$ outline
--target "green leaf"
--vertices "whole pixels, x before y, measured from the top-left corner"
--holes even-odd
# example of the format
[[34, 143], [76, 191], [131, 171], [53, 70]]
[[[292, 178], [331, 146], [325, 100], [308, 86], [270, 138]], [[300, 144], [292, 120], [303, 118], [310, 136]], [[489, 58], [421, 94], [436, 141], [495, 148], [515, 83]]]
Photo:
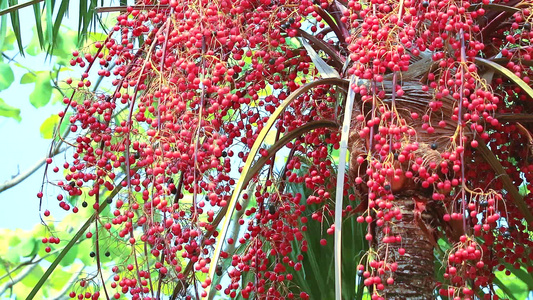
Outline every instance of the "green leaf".
[[54, 46], [52, 53], [57, 59], [57, 63], [61, 65], [68, 65], [73, 50], [77, 49], [77, 40], [78, 40], [76, 31], [70, 30], [61, 30], [61, 34], [57, 36], [55, 41]]
[[527, 285], [527, 289], [532, 290], [533, 290], [533, 279], [532, 274], [528, 273], [526, 269], [522, 268], [524, 267], [518, 269], [513, 266], [513, 265], [506, 263], [503, 264], [505, 265], [507, 270], [511, 272], [513, 276], [517, 277], [517, 279]]
[[[15, 296], [16, 297], [11, 299], [18, 300], [24, 300], [24, 298], [20, 296], [16, 296], [14, 295], [23, 295], [27, 294], [27, 293], [30, 288], [23, 284], [18, 284], [14, 286], [13, 285], [13, 289], [12, 294]], [[46, 293], [42, 293], [42, 294], [38, 295], [43, 298], [48, 296], [44, 294]], [[43, 291], [46, 292], [47, 290]]]
[[25, 286], [29, 287], [33, 287], [38, 281], [40, 277], [44, 274], [42, 267], [40, 265], [36, 265], [32, 270], [24, 279], [22, 282]]
[[[303, 271], [297, 272], [290, 271], [295, 277], [294, 284], [309, 293], [311, 299], [334, 299], [334, 277], [331, 273], [334, 253], [334, 244], [331, 236], [326, 234], [326, 228], [321, 224], [329, 224], [333, 223], [333, 217], [328, 214], [322, 222], [306, 222], [307, 230], [302, 232], [304, 238], [308, 243], [308, 248], [302, 259]], [[356, 236], [364, 236], [367, 231], [365, 224], [356, 222], [355, 215], [343, 219], [342, 242], [342, 299], [362, 299], [364, 290], [361, 277], [356, 277], [356, 266], [360, 263], [365, 264], [363, 255], [366, 253], [368, 245], [364, 240], [352, 238]], [[285, 189], [293, 194], [300, 193], [304, 199], [315, 193], [310, 189], [306, 189], [303, 185], [288, 182]], [[300, 155], [302, 164], [298, 174], [305, 174], [313, 163]], [[310, 214], [318, 210], [320, 206], [315, 204], [307, 206], [303, 214]], [[335, 184], [337, 174], [333, 174], [325, 184]], [[321, 246], [320, 241], [323, 237], [328, 240], [327, 246]], [[333, 185], [331, 192], [332, 199], [336, 199], [336, 192]], [[293, 253], [291, 257], [295, 261], [297, 253]], [[348, 198], [344, 196], [344, 203], [348, 202]], [[293, 243], [295, 248], [299, 247], [297, 243]], [[295, 288], [294, 292], [299, 291]]]
[[58, 115], [57, 114], [53, 114], [43, 122], [40, 128], [40, 132], [42, 137], [45, 139], [52, 139], [58, 123], [60, 119]]
[[13, 235], [9, 237], [9, 244], [12, 248], [13, 247], [17, 245], [21, 242], [21, 240], [18, 234], [17, 235]]
[[10, 262], [14, 264], [18, 264], [20, 261], [20, 256], [18, 252], [16, 251], [8, 251], [4, 257], [3, 258]]
[[44, 36], [43, 37], [42, 19], [41, 14], [40, 7], [39, 3], [35, 3], [33, 6], [34, 14], [36, 25], [36, 30], [40, 46], [41, 46], [41, 50], [42, 49], [45, 43]]
[[[20, 27], [20, 20], [18, 10], [13, 10], [15, 11], [10, 12], [11, 23], [16, 39], [19, 48], [19, 52], [23, 55], [24, 55], [24, 51], [22, 41], [22, 37]], [[17, 0], [8, 0], [9, 5], [11, 6], [15, 6], [19, 3], [18, 2]]]
[[[0, 18], [0, 50], [2, 50], [4, 45], [5, 39], [7, 32], [7, 13], [6, 15], [2, 15]], [[0, 1], [0, 10], [2, 10], [6, 8], [7, 6], [7, 1]]]
[[[93, 0], [89, 1], [84, 1], [80, 7], [80, 16], [78, 24], [78, 34], [77, 38], [78, 42], [78, 46], [83, 46], [90, 38], [91, 32], [89, 32], [89, 27], [92, 23], [92, 25], [96, 25], [97, 21], [96, 7], [98, 4], [98, 0]], [[100, 22], [101, 27], [105, 32], [106, 25]], [[96, 31], [94, 26], [92, 31]], [[104, 39], [98, 39], [101, 41]]]
[[[511, 300], [526, 299], [527, 297], [527, 291], [524, 297], [517, 297], [521, 290], [520, 281], [515, 278], [508, 277], [502, 272], [496, 272], [496, 276], [493, 281], [497, 286], [500, 290], [496, 290], [497, 294], [501, 297], [506, 297]], [[524, 288], [528, 288], [527, 287], [524, 283]]]
[[93, 43], [98, 41], [102, 41], [106, 39], [107, 37], [107, 35], [103, 33], [97, 32], [89, 32], [88, 34], [87, 32], [88, 41], [89, 43]]
[[2, 48], [1, 47], [0, 52], [8, 51], [9, 50], [13, 50], [14, 48], [15, 37], [13, 32], [10, 29], [5, 37]]
[[46, 18], [45, 17], [46, 23], [46, 30], [45, 30], [48, 43], [50, 43], [53, 39], [53, 34], [52, 29], [53, 31], [52, 18], [53, 6], [51, 0], [45, 0]]
[[7, 89], [11, 85], [14, 80], [14, 74], [11, 68], [7, 63], [1, 62], [0, 63], [0, 91], [3, 90]]
[[[304, 262], [303, 262], [306, 266], [310, 266], [310, 268], [306, 268], [306, 272], [305, 273], [306, 277], [312, 277], [306, 280], [310, 281], [314, 281], [315, 284], [312, 285], [314, 294], [325, 294], [328, 289], [325, 285], [324, 281], [318, 278], [326, 275], [322, 273], [319, 263], [324, 261], [317, 259], [317, 257], [320, 253], [319, 243], [310, 243], [310, 248], [304, 257]], [[312, 238], [312, 234], [310, 234], [308, 230], [303, 233], [306, 240], [310, 240]], [[315, 229], [311, 232], [319, 233], [321, 230], [314, 223]]]
[[60, 127], [60, 132], [62, 135], [66, 133], [67, 130], [70, 130], [70, 123], [68, 121], [70, 117], [72, 114], [71, 112], [67, 112], [65, 115], [64, 120], [61, 124]]
[[37, 77], [35, 83], [35, 87], [34, 91], [30, 95], [30, 102], [34, 107], [38, 108], [46, 105], [50, 101], [52, 93], [52, 86], [50, 82], [50, 76], [48, 72], [37, 72]]
[[[33, 83], [37, 80], [37, 76], [35, 73], [29, 72], [23, 75], [20, 80], [20, 84], [24, 84]], [[28, 52], [29, 54], [29, 51]]]
[[79, 9], [78, 30], [78, 40], [81, 40], [82, 34], [82, 32], [86, 31], [86, 25], [88, 25], [88, 16], [90, 13], [87, 8], [87, 1], [81, 1], [80, 4]]
[[59, 9], [58, 13], [57, 11], [56, 19], [53, 26], [53, 37], [52, 41], [51, 48], [52, 51], [48, 51], [49, 53], [53, 53], [53, 49], [55, 49], [56, 45], [57, 38], [61, 35], [59, 35], [59, 30], [62, 23], [63, 18], [68, 8], [69, 0], [62, 0]]
[[[48, 35], [43, 37], [45, 42], [49, 47], [47, 48], [48, 54], [56, 55], [57, 64], [62, 65], [69, 65], [69, 61], [71, 57], [72, 51], [78, 48], [78, 38], [76, 32], [65, 27], [61, 27], [58, 34], [55, 38], [53, 46], [54, 47], [50, 46], [50, 40], [48, 40]], [[39, 34], [39, 29], [34, 27], [32, 39], [26, 48], [26, 52], [31, 55], [35, 56], [41, 53], [42, 48], [40, 39]], [[45, 24], [44, 23], [45, 33], [49, 25]]]
[[30, 257], [36, 254], [38, 250], [38, 244], [36, 240], [32, 236], [31, 238], [27, 238], [22, 241], [21, 242], [21, 243], [17, 245], [13, 251], [20, 255], [24, 257]]
[[19, 123], [21, 120], [20, 113], [20, 109], [13, 107], [5, 103], [3, 99], [0, 98], [0, 116], [12, 118], [18, 121]]
[[37, 36], [37, 31], [34, 27], [33, 30], [33, 36], [28, 44], [28, 46], [26, 46], [26, 53], [27, 53], [32, 56], [36, 56], [40, 54], [41, 52], [41, 47], [39, 44], [39, 39]]
[[36, 56], [41, 53], [41, 44], [39, 38], [38, 29], [34, 27], [32, 28], [33, 34], [32, 38], [29, 43], [25, 49], [28, 54], [32, 56]]
[[87, 240], [84, 240], [79, 244], [78, 257], [83, 263], [86, 266], [90, 266], [95, 264], [95, 260], [89, 255], [93, 248], [93, 244], [91, 240], [89, 239], [85, 239]]
[[519, 193], [524, 196], [528, 195], [530, 192], [528, 188], [528, 187], [527, 183], [525, 183], [519, 186]]
[[69, 280], [71, 279], [72, 275], [72, 271], [68, 272], [63, 270], [64, 269], [59, 269], [51, 276], [50, 285], [51, 287], [56, 290], [60, 290], [64, 287], [69, 284]]

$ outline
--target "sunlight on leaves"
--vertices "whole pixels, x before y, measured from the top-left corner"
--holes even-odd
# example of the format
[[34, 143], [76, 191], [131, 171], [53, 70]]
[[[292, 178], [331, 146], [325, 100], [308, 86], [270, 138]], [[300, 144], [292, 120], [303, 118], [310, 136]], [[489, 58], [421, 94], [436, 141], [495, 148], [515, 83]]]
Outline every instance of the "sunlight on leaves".
[[52, 93], [52, 86], [50, 81], [50, 77], [49, 73], [45, 71], [40, 71], [42, 72], [38, 72], [35, 81], [35, 86], [34, 90], [30, 95], [30, 103], [36, 108], [42, 107], [49, 103]]
[[4, 100], [0, 98], [0, 116], [11, 118], [12, 118], [19, 122], [21, 121], [20, 113], [20, 109], [11, 106], [7, 104]]
[[45, 120], [42, 124], [40, 128], [40, 132], [42, 137], [45, 139], [49, 139], [53, 138], [54, 132], [56, 128], [60, 118], [56, 113]]
[[11, 68], [8, 64], [4, 62], [0, 62], [0, 91], [6, 89], [10, 87], [14, 80], [14, 74]]

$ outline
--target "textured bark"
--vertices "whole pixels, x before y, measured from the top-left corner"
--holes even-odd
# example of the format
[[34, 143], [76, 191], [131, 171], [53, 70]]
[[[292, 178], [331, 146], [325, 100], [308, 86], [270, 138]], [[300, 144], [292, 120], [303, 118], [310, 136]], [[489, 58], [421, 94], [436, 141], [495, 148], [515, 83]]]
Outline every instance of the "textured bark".
[[[434, 299], [433, 292], [435, 282], [434, 273], [434, 247], [428, 233], [423, 231], [415, 218], [414, 202], [413, 198], [423, 199], [423, 196], [415, 194], [411, 196], [405, 195], [399, 195], [394, 202], [402, 210], [402, 220], [394, 220], [390, 226], [394, 235], [399, 235], [403, 238], [401, 244], [397, 243], [389, 244], [389, 249], [388, 253], [396, 253], [396, 261], [398, 265], [398, 270], [393, 274], [395, 282], [393, 285], [387, 285], [384, 293], [385, 299], [392, 300], [421, 300]], [[376, 227], [376, 242], [381, 256], [383, 258], [385, 246], [381, 247], [381, 242], [384, 236], [381, 227]], [[405, 249], [405, 255], [401, 256], [397, 254], [400, 247]], [[422, 214], [421, 218], [427, 221], [424, 223], [429, 223], [429, 216]]]
[[[402, 243], [389, 244], [388, 255], [398, 263], [398, 270], [393, 274], [394, 284], [385, 286], [385, 290], [381, 293], [385, 299], [394, 300], [406, 299], [417, 300], [435, 299], [433, 292], [435, 286], [434, 263], [434, 247], [435, 243], [434, 228], [440, 227], [449, 232], [460, 234], [461, 230], [450, 231], [450, 223], [439, 224], [442, 214], [442, 202], [429, 201], [434, 188], [423, 189], [420, 180], [409, 179], [403, 175], [386, 178], [395, 197], [394, 204], [401, 209], [403, 217], [400, 221], [393, 219], [389, 225], [393, 235], [401, 235]], [[413, 60], [409, 71], [402, 73], [402, 87], [404, 94], [400, 97], [395, 97], [395, 104], [399, 118], [416, 131], [416, 136], [397, 140], [402, 143], [402, 148], [414, 142], [418, 142], [418, 149], [410, 153], [411, 158], [402, 163], [398, 160], [394, 159], [394, 169], [409, 170], [415, 158], [422, 158], [422, 165], [428, 169], [431, 162], [439, 165], [443, 159], [441, 153], [450, 147], [451, 139], [445, 137], [454, 136], [458, 124], [452, 120], [447, 120], [444, 127], [435, 126], [435, 132], [430, 134], [423, 128], [424, 118], [412, 118], [412, 112], [421, 116], [427, 114], [430, 102], [434, 100], [433, 92], [423, 91], [421, 82], [427, 81], [427, 73], [431, 70], [432, 60], [428, 57], [421, 56]], [[368, 161], [369, 152], [377, 160], [377, 152], [368, 136], [360, 137], [360, 130], [366, 127], [373, 105], [365, 105], [356, 98], [349, 142], [350, 148], [350, 176], [354, 180], [358, 177], [364, 182], [355, 188], [362, 199], [367, 199], [368, 189], [365, 183], [368, 179], [367, 171], [370, 167]], [[373, 232], [380, 259], [385, 256], [386, 246], [382, 242], [384, 235], [382, 227], [376, 227]], [[385, 106], [393, 104], [391, 94], [393, 83], [393, 74], [387, 74], [382, 87], [388, 93], [382, 100]], [[444, 115], [452, 115], [456, 101], [450, 96], [443, 98], [440, 112]], [[361, 212], [366, 210], [368, 202], [363, 200], [359, 208]], [[402, 257], [397, 254], [401, 246], [407, 251]], [[366, 116], [364, 123], [358, 120], [357, 115]], [[371, 116], [381, 116], [377, 108]], [[375, 134], [379, 128], [376, 124], [373, 129]], [[359, 156], [363, 158], [362, 163], [358, 163]], [[414, 199], [417, 199], [416, 210]], [[444, 177], [448, 174], [439, 174]], [[440, 217], [430, 217], [435, 215]]]

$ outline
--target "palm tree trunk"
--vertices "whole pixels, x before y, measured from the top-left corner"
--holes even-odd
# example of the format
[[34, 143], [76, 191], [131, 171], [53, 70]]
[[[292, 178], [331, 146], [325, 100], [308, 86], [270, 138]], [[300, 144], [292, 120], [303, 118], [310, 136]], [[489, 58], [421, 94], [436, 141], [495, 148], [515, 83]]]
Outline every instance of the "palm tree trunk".
[[[431, 233], [421, 227], [421, 222], [429, 223], [428, 217], [424, 214], [420, 215], [415, 208], [415, 203], [414, 199], [426, 199], [415, 191], [409, 195], [397, 195], [394, 204], [401, 209], [403, 219], [399, 220], [394, 219], [390, 225], [392, 232], [395, 236], [399, 235], [402, 239], [401, 243], [388, 244], [389, 248], [388, 253], [393, 253], [396, 257], [395, 261], [398, 265], [397, 271], [393, 273], [394, 281], [394, 285], [387, 285], [384, 291], [384, 298], [390, 300], [424, 300], [433, 299], [434, 280], [434, 248]], [[376, 227], [377, 250], [379, 248], [380, 256], [383, 257], [386, 246], [382, 244], [384, 234], [381, 227]], [[405, 248], [405, 255], [398, 255], [398, 248]]]

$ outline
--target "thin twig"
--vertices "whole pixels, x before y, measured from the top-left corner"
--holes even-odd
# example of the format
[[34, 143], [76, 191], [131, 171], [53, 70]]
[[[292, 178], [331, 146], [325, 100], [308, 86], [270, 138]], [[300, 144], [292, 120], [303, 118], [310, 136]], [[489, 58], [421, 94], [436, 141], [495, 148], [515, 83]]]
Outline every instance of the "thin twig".
[[[112, 12], [126, 12], [128, 8], [128, 6], [112, 6], [108, 7], [97, 7], [96, 10], [97, 13]], [[171, 8], [167, 5], [142, 5], [138, 6], [129, 6], [135, 10], [139, 10], [158, 9], [169, 9]]]
[[52, 156], [48, 156], [41, 159], [30, 168], [23, 173], [18, 175], [11, 179], [6, 181], [2, 184], [0, 186], [0, 193], [18, 184], [24, 180], [35, 172], [42, 166], [46, 163], [46, 159], [49, 157], [53, 157], [61, 153], [67, 149], [61, 149], [61, 150], [57, 147]]
[[72, 288], [75, 284], [77, 282], [76, 280], [81, 274], [85, 268], [85, 266], [82, 266], [80, 270], [72, 275], [68, 281], [66, 282], [69, 284], [65, 284], [62, 290], [58, 292], [56, 296], [49, 300], [60, 300], [65, 299], [65, 295], [69, 294], [67, 292], [72, 289]]
[[[245, 212], [245, 209], [240, 209], [237, 213], [233, 221], [232, 220], [231, 238], [235, 240], [237, 239], [239, 232], [239, 227], [240, 225], [238, 221], [242, 216]], [[231, 243], [233, 244], [227, 244], [226, 248], [224, 251], [227, 253], [234, 253], [234, 251], [236, 247], [236, 243]], [[217, 276], [211, 284], [215, 286], [219, 284], [222, 278], [222, 276]], [[213, 298], [217, 291], [216, 289], [211, 289], [209, 295], [208, 294], [208, 299], [213, 299]], [[251, 197], [247, 197], [249, 198], [243, 199], [242, 206], [243, 207], [247, 207], [250, 201]], [[256, 269], [258, 265], [256, 258]]]
[[8, 267], [8, 264], [4, 265], [4, 267], [7, 272], [6, 274], [0, 277], [0, 281], [2, 281], [4, 278], [9, 277], [11, 278], [11, 275], [19, 269], [25, 266], [37, 263], [41, 260], [35, 261], [34, 260], [37, 255], [33, 255], [30, 260], [23, 262], [16, 266], [13, 270], [10, 270], [6, 267]]
[[[58, 256], [52, 263], [41, 277], [37, 283], [27, 297], [28, 300], [34, 299], [35, 296], [39, 291], [45, 282], [46, 282], [53, 271], [74, 245], [78, 243], [80, 238], [89, 227], [100, 212], [104, 210], [108, 205], [108, 201], [104, 201], [95, 213], [91, 215], [65, 247], [61, 249], [61, 253]], [[122, 184], [127, 181], [124, 177], [119, 184], [115, 186], [115, 187], [111, 192], [107, 199], [113, 199], [122, 189]], [[138, 169], [134, 169], [136, 173]]]
[[9, 282], [4, 285], [0, 290], [0, 295], [2, 295], [9, 289], [10, 289], [16, 284], [21, 281], [35, 269], [38, 265], [39, 264], [33, 264], [20, 273], [14, 278]]
[[62, 250], [62, 248], [58, 248], [60, 249], [55, 249], [55, 250], [40, 258], [34, 261], [34, 258], [35, 260], [36, 256], [34, 256], [29, 260], [19, 264], [13, 270], [7, 271], [9, 272], [1, 277], [0, 276], [0, 281], [9, 276], [13, 273], [15, 272], [22, 267], [25, 266], [33, 264], [37, 264], [41, 262], [43, 260], [53, 255], [54, 255]]
[[[145, 257], [147, 258], [145, 261], [147, 266], [147, 270], [150, 270], [149, 262], [148, 258], [147, 243], [148, 242], [144, 241], [144, 249]], [[149, 281], [150, 291], [152, 298], [154, 298], [153, 291], [154, 291], [153, 284], [151, 277], [150, 275], [148, 278]], [[154, 299], [160, 299], [158, 298], [160, 297], [156, 298]]]
[[[97, 214], [95, 218], [95, 247], [96, 253], [97, 269], [101, 279], [104, 292], [105, 295], [107, 300], [110, 300], [108, 292], [106, 286], [101, 266], [100, 250], [99, 239], [99, 230], [98, 226], [99, 214]], [[96, 193], [95, 198], [95, 203], [99, 205], [100, 205], [99, 197], [99, 193]]]

